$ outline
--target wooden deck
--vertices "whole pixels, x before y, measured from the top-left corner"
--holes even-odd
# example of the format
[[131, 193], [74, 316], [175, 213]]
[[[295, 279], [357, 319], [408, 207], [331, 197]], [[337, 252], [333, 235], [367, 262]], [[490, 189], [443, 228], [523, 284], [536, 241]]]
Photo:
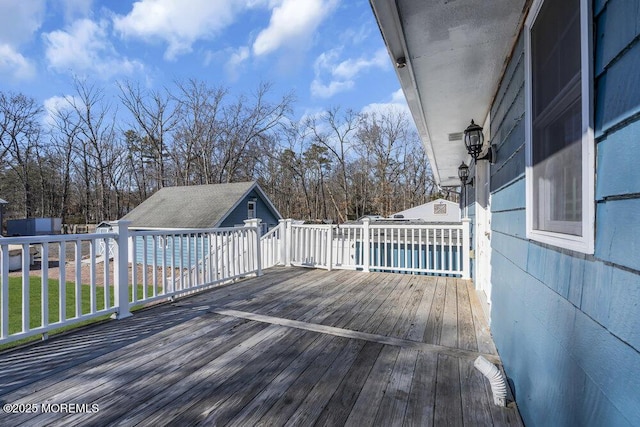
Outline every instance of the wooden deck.
[[32, 410], [38, 413], [1, 414], [1, 425], [209, 425], [352, 425], [356, 426], [377, 425], [522, 425], [515, 407], [501, 408], [493, 405], [489, 383], [472, 365], [479, 353], [495, 362], [499, 362], [483, 313], [470, 282], [452, 278], [291, 268], [269, 269], [264, 275], [137, 313], [133, 317], [94, 326], [26, 348], [0, 354], [0, 401], [18, 411]]

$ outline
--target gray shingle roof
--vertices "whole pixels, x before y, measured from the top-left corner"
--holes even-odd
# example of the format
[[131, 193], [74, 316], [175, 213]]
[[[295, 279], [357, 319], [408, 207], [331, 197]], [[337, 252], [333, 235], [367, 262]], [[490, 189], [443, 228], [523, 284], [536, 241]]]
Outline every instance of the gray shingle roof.
[[240, 182], [238, 183], [202, 185], [192, 186], [168, 187], [162, 188], [126, 215], [121, 219], [132, 221], [131, 227], [160, 228], [210, 228], [218, 226], [244, 196], [257, 186], [256, 182]]

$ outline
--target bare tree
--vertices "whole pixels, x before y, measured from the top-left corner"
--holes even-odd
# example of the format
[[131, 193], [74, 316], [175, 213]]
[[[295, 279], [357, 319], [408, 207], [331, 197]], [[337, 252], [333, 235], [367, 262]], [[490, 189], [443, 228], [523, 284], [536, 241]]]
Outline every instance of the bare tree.
[[364, 115], [358, 134], [359, 139], [373, 157], [374, 170], [377, 183], [377, 193], [375, 202], [380, 214], [387, 216], [394, 210], [392, 204], [393, 185], [402, 169], [403, 165], [399, 156], [404, 143], [406, 143], [407, 132], [409, 128], [409, 120], [401, 110], [390, 110], [389, 112], [379, 115], [375, 113]]
[[7, 156], [9, 160], [6, 164], [17, 176], [21, 184], [23, 204], [23, 214], [27, 217], [31, 217], [34, 212], [34, 201], [32, 191], [32, 173], [37, 157], [41, 134], [40, 118], [43, 111], [34, 99], [21, 94], [8, 94], [0, 93], [0, 141], [3, 160]]
[[143, 146], [140, 150], [149, 160], [156, 174], [155, 179], [156, 189], [166, 186], [167, 175], [166, 170], [166, 160], [168, 156], [169, 149], [167, 138], [176, 125], [176, 112], [170, 95], [162, 91], [143, 91], [138, 83], [128, 81], [118, 83], [120, 91], [120, 99], [122, 103], [131, 113], [134, 122], [133, 126], [141, 137], [140, 141]]
[[[85, 201], [85, 218], [87, 222], [111, 218], [110, 205], [111, 181], [110, 176], [113, 167], [119, 158], [121, 148], [116, 146], [115, 120], [110, 111], [110, 105], [104, 102], [104, 94], [103, 90], [87, 82], [76, 79], [75, 84], [76, 98], [70, 98], [70, 104], [77, 117], [79, 145], [78, 149], [81, 163], [80, 169], [84, 178]], [[92, 193], [94, 183], [98, 194], [99, 205], [91, 209]]]
[[[351, 150], [353, 142], [351, 138], [355, 135], [360, 120], [360, 116], [352, 110], [347, 110], [343, 113], [339, 107], [335, 107], [318, 116], [311, 116], [306, 120], [306, 124], [314, 135], [315, 142], [325, 147], [332, 155], [337, 163], [340, 179], [341, 199], [342, 197], [341, 205], [336, 207], [340, 222], [346, 221], [349, 216], [350, 205], [349, 198], [350, 187], [347, 172], [348, 152]], [[331, 195], [334, 205], [338, 205], [332, 195]]]
[[252, 175], [251, 165], [255, 165], [256, 157], [264, 154], [264, 150], [269, 150], [268, 142], [272, 140], [268, 135], [285, 121], [286, 115], [290, 112], [293, 94], [284, 95], [277, 103], [272, 103], [266, 100], [272, 85], [265, 83], [261, 83], [251, 99], [241, 95], [235, 103], [225, 107], [224, 135], [220, 147], [220, 166], [217, 182], [232, 182], [238, 179], [245, 179]]
[[51, 135], [51, 147], [59, 175], [60, 187], [60, 202], [57, 215], [61, 217], [63, 222], [67, 223], [71, 202], [72, 166], [75, 161], [74, 156], [79, 150], [78, 145], [78, 138], [80, 131], [79, 121], [73, 109], [70, 108], [71, 104], [61, 106], [57, 110], [52, 112]]
[[175, 144], [173, 154], [174, 164], [178, 165], [179, 177], [179, 183], [185, 185], [194, 184], [209, 184], [215, 182], [218, 176], [217, 167], [217, 153], [218, 147], [221, 142], [224, 126], [222, 119], [223, 102], [227, 99], [227, 88], [213, 88], [198, 80], [191, 79], [185, 82], [177, 83], [178, 93], [176, 100], [178, 104], [177, 112], [178, 124], [176, 128], [174, 138]]

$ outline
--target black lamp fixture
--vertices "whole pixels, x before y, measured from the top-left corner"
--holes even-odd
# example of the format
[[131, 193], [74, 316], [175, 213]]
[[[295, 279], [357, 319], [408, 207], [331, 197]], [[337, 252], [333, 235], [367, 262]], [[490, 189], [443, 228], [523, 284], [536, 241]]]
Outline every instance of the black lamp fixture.
[[483, 128], [475, 123], [472, 119], [470, 124], [464, 131], [464, 142], [468, 153], [473, 157], [474, 161], [481, 160], [488, 160], [489, 162], [493, 162], [493, 147], [490, 148], [485, 156], [479, 157], [482, 150], [484, 141]]
[[463, 161], [459, 167], [458, 168], [458, 175], [463, 186], [466, 186], [469, 175], [469, 168]]

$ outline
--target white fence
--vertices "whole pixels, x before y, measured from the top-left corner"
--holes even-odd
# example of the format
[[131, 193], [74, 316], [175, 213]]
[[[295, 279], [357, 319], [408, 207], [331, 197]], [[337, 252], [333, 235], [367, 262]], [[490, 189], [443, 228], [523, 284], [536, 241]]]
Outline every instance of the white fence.
[[[259, 221], [250, 220], [245, 227], [223, 229], [154, 231], [130, 230], [126, 221], [117, 222], [110, 233], [0, 238], [0, 344], [39, 334], [45, 335], [51, 330], [110, 314], [118, 318], [128, 317], [133, 306], [187, 294], [248, 275], [261, 274]], [[34, 252], [38, 255], [37, 271], [30, 271]], [[113, 257], [103, 255], [106, 247], [113, 248]], [[103, 257], [97, 258], [101, 247]]]
[[[118, 318], [129, 317], [131, 307], [191, 293], [249, 275], [262, 275], [262, 269], [280, 265], [291, 265], [331, 269], [336, 268], [366, 271], [384, 271], [469, 277], [469, 220], [459, 225], [374, 224], [367, 221], [357, 225], [295, 225], [292, 220], [282, 220], [277, 227], [260, 237], [260, 220], [247, 220], [245, 227], [217, 229], [167, 230], [130, 230], [126, 221], [115, 222], [111, 231], [93, 234], [2, 238], [0, 242], [0, 344], [39, 334], [46, 336], [49, 331], [104, 315], [112, 315]], [[41, 259], [36, 271], [30, 271], [35, 253]]]
[[289, 220], [282, 221], [277, 228], [271, 231], [268, 245], [263, 241], [263, 260], [270, 259], [270, 265], [280, 264], [332, 269], [336, 268], [369, 271], [382, 271], [453, 276], [469, 278], [470, 274], [469, 247], [469, 220], [463, 220], [462, 224], [450, 225], [433, 225], [372, 223], [366, 218], [362, 224], [337, 225], [306, 225], [294, 224]]

